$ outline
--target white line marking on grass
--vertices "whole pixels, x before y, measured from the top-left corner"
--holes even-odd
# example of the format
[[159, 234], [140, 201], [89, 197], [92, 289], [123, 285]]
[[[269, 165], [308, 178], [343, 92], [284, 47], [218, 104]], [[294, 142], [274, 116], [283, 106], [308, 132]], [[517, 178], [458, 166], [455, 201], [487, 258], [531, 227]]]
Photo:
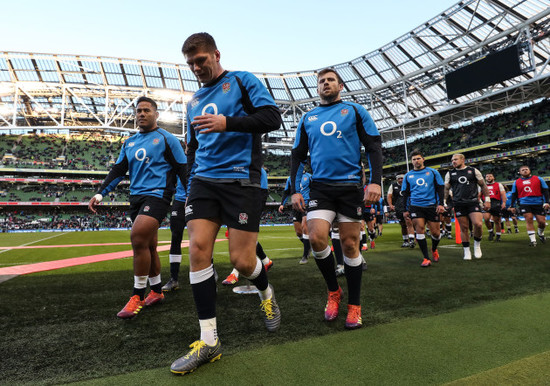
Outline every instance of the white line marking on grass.
[[[64, 233], [59, 233], [52, 236], [41, 239], [24, 244], [20, 245], [20, 247], [25, 246], [27, 246], [36, 243], [46, 240], [66, 234]], [[11, 249], [3, 249], [5, 250], [0, 250], [0, 253], [4, 253], [5, 252], [13, 250]]]
[[462, 248], [462, 245], [439, 245], [438, 248], [444, 248], [457, 249]]

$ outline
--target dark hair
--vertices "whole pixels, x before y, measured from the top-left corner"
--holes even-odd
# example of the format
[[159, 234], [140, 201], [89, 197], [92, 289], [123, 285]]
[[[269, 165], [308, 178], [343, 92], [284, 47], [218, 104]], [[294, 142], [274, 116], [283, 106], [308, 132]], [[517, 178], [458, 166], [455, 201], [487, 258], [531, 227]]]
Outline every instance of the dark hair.
[[142, 102], [146, 102], [150, 103], [153, 107], [155, 111], [157, 110], [157, 106], [156, 102], [152, 99], [148, 97], [144, 96], [142, 96], [138, 98], [135, 104], [136, 109], [138, 105], [138, 104]]
[[214, 38], [209, 34], [205, 32], [199, 32], [201, 33], [196, 33], [189, 36], [185, 41], [182, 47], [182, 53], [185, 55], [192, 52], [202, 48], [208, 51], [213, 51], [217, 50], [217, 47]]
[[335, 69], [331, 68], [325, 68], [318, 72], [317, 76], [317, 80], [318, 79], [325, 74], [330, 72], [335, 74], [337, 78], [339, 84], [344, 84], [344, 82], [343, 80]]
[[414, 149], [410, 154], [410, 156], [411, 158], [415, 156], [419, 156], [418, 155], [424, 158], [424, 156], [420, 150], [418, 149]]

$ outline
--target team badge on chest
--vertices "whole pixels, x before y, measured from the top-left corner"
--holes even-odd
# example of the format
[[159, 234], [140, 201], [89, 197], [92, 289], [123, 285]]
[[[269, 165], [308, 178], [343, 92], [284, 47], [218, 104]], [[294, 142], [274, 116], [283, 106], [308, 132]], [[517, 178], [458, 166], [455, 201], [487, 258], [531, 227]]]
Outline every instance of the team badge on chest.
[[340, 113], [341, 113], [341, 116], [344, 116], [348, 114], [349, 112], [349, 110], [347, 109], [342, 109]]
[[222, 90], [224, 94], [228, 93], [230, 91], [230, 87], [231, 87], [229, 82], [227, 82], [222, 85]]

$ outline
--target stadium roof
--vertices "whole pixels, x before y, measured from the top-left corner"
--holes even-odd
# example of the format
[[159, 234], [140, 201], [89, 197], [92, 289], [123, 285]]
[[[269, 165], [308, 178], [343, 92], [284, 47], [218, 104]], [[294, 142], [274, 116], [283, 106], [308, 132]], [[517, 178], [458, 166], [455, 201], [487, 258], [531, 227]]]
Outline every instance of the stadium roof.
[[[550, 0], [463, 0], [406, 34], [363, 56], [333, 66], [345, 80], [344, 99], [358, 102], [367, 108], [387, 141], [466, 121], [481, 115], [550, 95]], [[76, 55], [0, 52], [0, 128], [69, 127], [102, 127], [108, 129], [134, 129], [131, 105], [139, 96], [146, 94], [159, 101], [160, 119], [176, 133], [183, 133], [185, 103], [201, 85], [186, 65], [140, 60]], [[292, 143], [296, 126], [301, 115], [319, 102], [316, 92], [316, 74], [319, 68], [307, 72], [273, 73], [256, 73], [283, 111], [284, 124], [281, 130], [269, 134], [266, 143], [275, 146], [288, 146]], [[516, 44], [520, 49], [522, 75], [455, 99], [447, 99], [445, 75], [488, 54]]]

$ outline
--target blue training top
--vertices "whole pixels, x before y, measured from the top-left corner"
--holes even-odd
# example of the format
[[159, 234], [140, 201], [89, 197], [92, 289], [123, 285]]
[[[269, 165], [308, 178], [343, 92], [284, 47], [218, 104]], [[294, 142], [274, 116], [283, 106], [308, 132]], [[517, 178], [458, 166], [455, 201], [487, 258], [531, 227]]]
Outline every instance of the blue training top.
[[406, 208], [408, 209], [410, 205], [414, 206], [427, 207], [439, 205], [442, 205], [443, 199], [441, 192], [443, 191], [444, 183], [443, 179], [438, 171], [428, 167], [418, 170], [410, 170], [404, 177], [402, 188], [403, 196], [411, 199], [405, 201]]
[[130, 180], [130, 195], [145, 195], [158, 197], [170, 201], [174, 192], [176, 183], [176, 175], [186, 182], [186, 164], [187, 160], [181, 142], [173, 135], [160, 127], [148, 132], [135, 134], [124, 142], [119, 156], [98, 192], [104, 196], [114, 189], [122, 177], [128, 172]]
[[298, 128], [292, 153], [291, 179], [298, 182], [301, 178], [299, 164], [306, 159], [308, 150], [310, 152], [312, 172], [312, 180], [335, 185], [346, 185], [353, 184], [361, 186], [362, 182], [361, 147], [365, 147], [367, 158], [371, 172], [370, 179], [371, 183], [381, 184], [382, 162], [381, 137], [370, 115], [361, 105], [351, 102], [345, 102], [341, 100], [330, 104], [318, 106], [307, 113], [301, 118]]
[[[262, 163], [261, 135], [266, 132], [278, 129], [282, 121], [278, 107], [264, 85], [252, 73], [240, 71], [226, 72], [197, 91], [187, 106], [187, 123], [188, 157], [190, 164], [190, 180], [195, 177], [205, 180], [220, 182], [231, 182], [238, 181], [242, 184], [260, 187]], [[226, 132], [202, 134], [191, 125], [194, 118], [208, 113], [226, 116]]]

